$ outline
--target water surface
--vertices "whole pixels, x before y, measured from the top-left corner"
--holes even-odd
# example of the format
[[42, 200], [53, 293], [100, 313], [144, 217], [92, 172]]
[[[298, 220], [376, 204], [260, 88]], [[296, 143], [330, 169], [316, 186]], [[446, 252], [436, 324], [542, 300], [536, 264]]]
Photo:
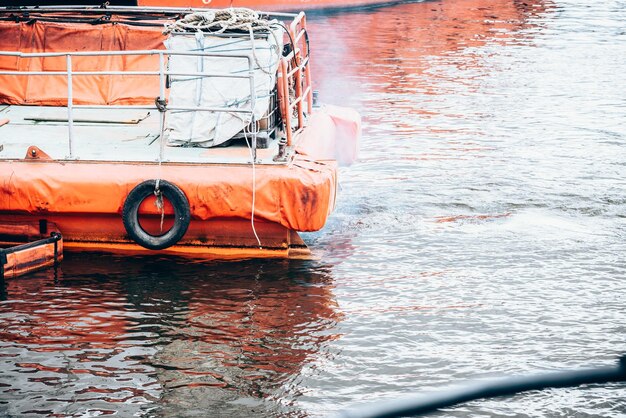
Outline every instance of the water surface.
[[[364, 133], [359, 163], [342, 171], [339, 204], [324, 230], [304, 236], [319, 259], [315, 261], [256, 261], [189, 263], [179, 259], [129, 258], [92, 254], [68, 255], [56, 276], [49, 271], [5, 283], [0, 292], [0, 416], [36, 416], [324, 416], [354, 404], [435, 389], [468, 379], [613, 363], [626, 349], [626, 82], [626, 5], [625, 1], [587, 2], [582, 1], [442, 0], [316, 17], [309, 22], [314, 72], [322, 101], [353, 106], [362, 113]], [[626, 390], [622, 384], [528, 393], [508, 399], [474, 402], [436, 415], [460, 417], [626, 417]]]

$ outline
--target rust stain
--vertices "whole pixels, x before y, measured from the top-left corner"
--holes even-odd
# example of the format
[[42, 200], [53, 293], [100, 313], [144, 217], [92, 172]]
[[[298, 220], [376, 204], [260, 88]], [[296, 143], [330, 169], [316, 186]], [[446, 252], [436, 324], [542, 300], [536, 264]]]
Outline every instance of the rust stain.
[[36, 146], [35, 147], [34, 145], [29, 147], [24, 158], [24, 159], [29, 160], [51, 160], [51, 157], [46, 153]]

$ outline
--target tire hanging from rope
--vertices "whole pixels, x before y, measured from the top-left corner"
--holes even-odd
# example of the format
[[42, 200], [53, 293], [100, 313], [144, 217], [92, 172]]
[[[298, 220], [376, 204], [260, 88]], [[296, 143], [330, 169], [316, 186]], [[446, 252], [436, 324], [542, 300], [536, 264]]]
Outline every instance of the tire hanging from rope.
[[[190, 224], [191, 217], [189, 201], [184, 193], [178, 186], [165, 180], [159, 179], [157, 180], [147, 180], [137, 185], [128, 195], [124, 203], [122, 214], [122, 218], [125, 229], [129, 236], [138, 244], [145, 248], [156, 250], [162, 250], [176, 244], [185, 234]], [[167, 198], [171, 204], [174, 210], [174, 225], [166, 233], [159, 235], [153, 235], [147, 232], [141, 225], [139, 221], [139, 208], [144, 200], [154, 194], [163, 209], [163, 197]]]

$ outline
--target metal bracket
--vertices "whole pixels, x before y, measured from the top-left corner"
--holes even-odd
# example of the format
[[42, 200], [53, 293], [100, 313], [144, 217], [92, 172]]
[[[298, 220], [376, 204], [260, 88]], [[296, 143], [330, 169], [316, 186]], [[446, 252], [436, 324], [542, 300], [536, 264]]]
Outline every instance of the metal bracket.
[[155, 104], [159, 112], [165, 112], [167, 109], [167, 99], [158, 97], [156, 98], [155, 99]]
[[24, 159], [29, 160], [51, 160], [52, 158], [46, 153], [36, 146], [33, 145], [28, 148], [26, 155]]

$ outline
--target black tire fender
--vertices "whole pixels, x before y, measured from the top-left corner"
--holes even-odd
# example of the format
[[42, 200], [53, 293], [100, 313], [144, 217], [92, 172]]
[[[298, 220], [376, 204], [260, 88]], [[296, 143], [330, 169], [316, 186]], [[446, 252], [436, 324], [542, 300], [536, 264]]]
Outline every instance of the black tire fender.
[[152, 235], [145, 231], [139, 222], [138, 215], [138, 211], [141, 204], [145, 199], [155, 193], [157, 182], [156, 180], [147, 180], [134, 187], [128, 195], [124, 203], [122, 214], [123, 223], [127, 233], [135, 242], [145, 248], [155, 250], [160, 250], [165, 249], [177, 243], [186, 233], [190, 223], [191, 216], [189, 203], [187, 198], [183, 191], [176, 185], [165, 180], [159, 180], [159, 189], [163, 196], [168, 199], [174, 209], [175, 215], [174, 226], [164, 234], [160, 235]]

